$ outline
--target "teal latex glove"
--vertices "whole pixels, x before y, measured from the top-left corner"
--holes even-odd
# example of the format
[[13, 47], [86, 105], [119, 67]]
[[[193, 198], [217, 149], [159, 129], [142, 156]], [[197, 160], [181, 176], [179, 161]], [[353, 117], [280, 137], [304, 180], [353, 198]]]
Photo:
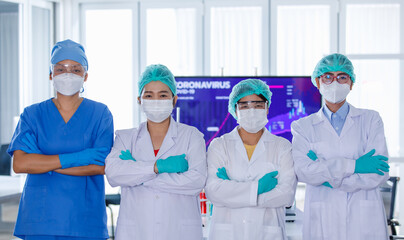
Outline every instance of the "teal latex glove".
[[70, 153], [66, 154], [60, 154], [59, 156], [60, 162], [62, 166], [62, 169], [81, 166], [85, 166], [93, 164], [101, 166], [105, 166], [105, 159], [109, 153], [108, 148], [102, 147], [104, 148], [89, 148], [79, 152]]
[[230, 179], [227, 174], [226, 171], [225, 167], [221, 167], [223, 168], [218, 168], [218, 172], [216, 173], [217, 177], [222, 179], [225, 180], [230, 180]]
[[384, 172], [389, 172], [389, 166], [385, 161], [389, 160], [388, 159], [387, 157], [379, 155], [373, 156], [375, 153], [375, 149], [373, 149], [367, 153], [356, 160], [355, 169], [355, 173], [375, 173], [379, 175], [384, 175], [383, 171]]
[[185, 158], [186, 154], [181, 154], [183, 155], [171, 156], [165, 159], [160, 159], [156, 161], [156, 165], [159, 173], [180, 173], [184, 172], [188, 170], [188, 162]]
[[[316, 161], [318, 158], [316, 154], [311, 150], [307, 153], [307, 155], [311, 160]], [[329, 182], [325, 182], [321, 185], [331, 188], [333, 188], [330, 184]]]
[[275, 177], [278, 175], [278, 171], [275, 171], [268, 173], [258, 180], [258, 195], [272, 190], [274, 188], [275, 188], [278, 183], [278, 181]]
[[119, 154], [119, 158], [122, 160], [131, 160], [136, 161], [132, 156], [129, 150], [123, 151], [122, 149], [121, 154], [120, 156]]

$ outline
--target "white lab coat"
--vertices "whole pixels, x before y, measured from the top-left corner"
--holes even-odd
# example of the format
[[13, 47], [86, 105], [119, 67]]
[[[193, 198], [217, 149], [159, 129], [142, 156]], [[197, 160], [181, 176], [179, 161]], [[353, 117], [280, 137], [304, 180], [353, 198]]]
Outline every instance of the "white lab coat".
[[[285, 207], [293, 204], [296, 185], [296, 178], [293, 167], [293, 161], [291, 153], [291, 143], [286, 139], [273, 135], [265, 129], [249, 162], [247, 153], [236, 127], [233, 131], [213, 140], [208, 149], [208, 178], [205, 190], [207, 197], [214, 205], [210, 231], [209, 240], [278, 240], [287, 239], [285, 231]], [[278, 170], [278, 185], [271, 191], [258, 195], [258, 180], [267, 173]], [[216, 176], [217, 169], [225, 166], [229, 180], [222, 180]]]
[[[349, 104], [350, 109], [339, 137], [322, 110], [292, 123], [293, 145], [293, 155], [295, 163], [295, 170], [299, 181], [307, 184], [306, 189], [304, 212], [303, 240], [382, 240], [387, 239], [386, 217], [382, 200], [378, 187], [388, 179], [389, 176], [387, 172], [382, 176], [375, 174], [354, 174], [355, 160], [372, 150], [376, 148], [376, 155], [388, 156], [382, 120], [377, 112], [370, 110], [358, 109]], [[316, 153], [318, 160], [313, 161], [306, 156], [310, 149]], [[327, 181], [332, 185], [333, 189], [320, 185]]]
[[[141, 123], [139, 128], [117, 131], [114, 145], [106, 160], [106, 176], [112, 187], [121, 186], [121, 203], [117, 225], [116, 240], [202, 240], [202, 228], [199, 195], [205, 184], [207, 172], [205, 142], [202, 134], [196, 128], [176, 122], [171, 118], [170, 126], [157, 156], [155, 156], [150, 136], [146, 122]], [[168, 173], [154, 174], [154, 165], [157, 160], [185, 153], [189, 166], [188, 172], [180, 173]], [[130, 150], [136, 162], [131, 160], [121, 160], [119, 156], [121, 151]]]

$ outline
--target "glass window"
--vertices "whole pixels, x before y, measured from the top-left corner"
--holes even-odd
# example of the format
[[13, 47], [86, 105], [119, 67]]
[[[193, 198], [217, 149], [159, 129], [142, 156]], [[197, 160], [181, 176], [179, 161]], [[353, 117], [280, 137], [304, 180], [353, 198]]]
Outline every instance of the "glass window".
[[32, 60], [32, 76], [30, 76], [30, 80], [32, 80], [33, 91], [32, 92], [33, 99], [33, 103], [40, 102], [45, 100], [49, 98], [52, 94], [52, 90], [53, 86], [49, 80], [49, 69], [51, 44], [50, 35], [51, 35], [50, 30], [51, 19], [50, 18], [50, 10], [48, 9], [32, 6]]
[[89, 76], [87, 81], [84, 85], [85, 92], [84, 93], [86, 97], [103, 103], [108, 106], [114, 117], [114, 125], [115, 129], [123, 129], [133, 127], [134, 104], [136, 104], [137, 93], [134, 88], [133, 79], [133, 31], [133, 17], [131, 9], [110, 9], [106, 10], [85, 10], [85, 29], [86, 49], [89, 65]]
[[396, 86], [399, 86], [400, 60], [387, 60], [381, 59], [379, 60], [354, 60], [352, 61], [355, 68], [356, 81], [351, 92], [348, 96], [348, 101], [355, 107], [375, 110], [379, 112], [383, 120], [387, 143], [390, 156], [398, 156], [399, 152], [399, 130], [399, 88]]
[[389, 54], [400, 53], [400, 4], [348, 4], [346, 7], [346, 53], [351, 54], [361, 54], [365, 53], [370, 54]]
[[146, 10], [146, 47], [147, 51], [146, 56], [146, 61], [147, 65], [159, 63], [166, 65], [175, 75], [195, 75], [197, 72], [197, 43], [196, 39], [197, 21], [196, 17], [197, 10], [194, 8], [150, 8]]
[[19, 55], [20, 54], [19, 47], [19, 39], [20, 35], [19, 30], [19, 4], [3, 2], [0, 1], [0, 113], [0, 137], [1, 145], [10, 143], [14, 131], [16, 126], [14, 119], [15, 116], [19, 116], [19, 103], [20, 105], [19, 82], [20, 77], [19, 74], [20, 69], [19, 60], [20, 62]]
[[277, 6], [277, 33], [276, 37], [277, 43], [276, 73], [279, 75], [311, 75], [316, 64], [323, 56], [330, 53], [330, 6], [326, 5], [303, 5], [293, 6], [294, 5]]
[[210, 75], [258, 75], [262, 73], [262, 65], [263, 53], [262, 40], [264, 36], [262, 32], [263, 26], [262, 7], [250, 6], [246, 7], [211, 7], [210, 12]]

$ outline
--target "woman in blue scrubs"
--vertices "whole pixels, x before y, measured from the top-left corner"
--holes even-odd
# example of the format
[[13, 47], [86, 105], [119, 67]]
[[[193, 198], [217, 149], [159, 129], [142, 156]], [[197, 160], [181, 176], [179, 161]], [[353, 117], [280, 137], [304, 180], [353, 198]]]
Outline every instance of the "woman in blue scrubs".
[[104, 183], [104, 169], [105, 159], [113, 143], [113, 118], [106, 105], [79, 96], [79, 92], [88, 76], [87, 72], [88, 64], [84, 49], [81, 45], [70, 40], [56, 43], [52, 51], [50, 78], [57, 92], [56, 97], [30, 106], [25, 109], [21, 116], [8, 150], [9, 154], [14, 156], [13, 168], [16, 173], [28, 173], [20, 203], [14, 235], [22, 239], [31, 240], [104, 240], [108, 238], [106, 223]]

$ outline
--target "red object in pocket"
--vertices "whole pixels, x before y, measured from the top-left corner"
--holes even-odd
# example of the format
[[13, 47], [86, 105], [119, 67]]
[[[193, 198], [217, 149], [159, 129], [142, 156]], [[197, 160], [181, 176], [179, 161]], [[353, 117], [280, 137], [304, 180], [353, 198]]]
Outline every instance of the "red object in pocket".
[[206, 216], [206, 201], [207, 201], [206, 197], [205, 192], [201, 192], [200, 195], [200, 202], [201, 210], [201, 214], [205, 214]]

